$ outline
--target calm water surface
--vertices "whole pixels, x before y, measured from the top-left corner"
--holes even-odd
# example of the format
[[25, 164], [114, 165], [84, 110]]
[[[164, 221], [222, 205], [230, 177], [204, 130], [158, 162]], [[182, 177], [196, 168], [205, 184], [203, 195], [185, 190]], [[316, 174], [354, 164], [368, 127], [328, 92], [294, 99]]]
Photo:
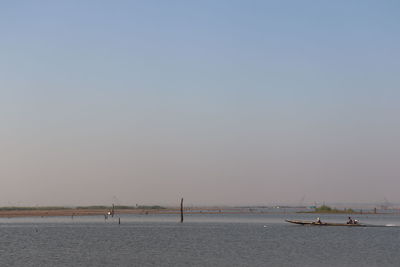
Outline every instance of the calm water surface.
[[[315, 215], [305, 214], [260, 214], [238, 215], [221, 214], [213, 215], [199, 214], [186, 216], [183, 225], [177, 222], [179, 218], [175, 215], [121, 215], [121, 226], [117, 218], [106, 220], [100, 216], [77, 217], [25, 218], [0, 219], [0, 266], [400, 266], [400, 226], [363, 228], [298, 226], [285, 223], [283, 219], [314, 219]], [[400, 225], [400, 215], [364, 215], [356, 217], [362, 222], [383, 225]], [[341, 222], [347, 220], [345, 215], [323, 215], [322, 220]]]

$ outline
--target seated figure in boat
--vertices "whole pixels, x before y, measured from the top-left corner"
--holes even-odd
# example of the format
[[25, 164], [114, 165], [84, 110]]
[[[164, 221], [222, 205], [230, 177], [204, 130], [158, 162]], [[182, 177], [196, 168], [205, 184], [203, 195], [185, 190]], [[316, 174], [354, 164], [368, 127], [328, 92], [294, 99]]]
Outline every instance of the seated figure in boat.
[[317, 224], [321, 224], [322, 223], [319, 217], [318, 217], [316, 221]]
[[351, 217], [348, 217], [347, 225], [348, 224], [354, 224], [354, 222]]

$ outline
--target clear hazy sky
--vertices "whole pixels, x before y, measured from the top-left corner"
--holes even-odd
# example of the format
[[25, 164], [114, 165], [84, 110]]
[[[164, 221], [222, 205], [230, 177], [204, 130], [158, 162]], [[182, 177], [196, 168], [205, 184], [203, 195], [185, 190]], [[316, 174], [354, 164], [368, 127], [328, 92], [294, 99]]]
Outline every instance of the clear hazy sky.
[[255, 1], [9, 1], [0, 3], [0, 205], [57, 205], [122, 204], [178, 204], [181, 196], [187, 204], [258, 204], [312, 202], [383, 202], [385, 198], [391, 202], [400, 202], [400, 1]]

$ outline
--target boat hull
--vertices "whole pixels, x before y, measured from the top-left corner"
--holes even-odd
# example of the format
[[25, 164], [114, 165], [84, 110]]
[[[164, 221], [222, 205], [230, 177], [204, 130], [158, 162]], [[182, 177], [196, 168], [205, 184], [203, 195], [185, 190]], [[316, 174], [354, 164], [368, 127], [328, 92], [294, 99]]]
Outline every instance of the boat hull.
[[360, 224], [354, 224], [340, 223], [336, 223], [324, 222], [320, 223], [312, 221], [293, 220], [284, 220], [287, 222], [300, 225], [304, 225], [319, 226], [337, 226], [356, 227], [364, 227], [368, 225]]

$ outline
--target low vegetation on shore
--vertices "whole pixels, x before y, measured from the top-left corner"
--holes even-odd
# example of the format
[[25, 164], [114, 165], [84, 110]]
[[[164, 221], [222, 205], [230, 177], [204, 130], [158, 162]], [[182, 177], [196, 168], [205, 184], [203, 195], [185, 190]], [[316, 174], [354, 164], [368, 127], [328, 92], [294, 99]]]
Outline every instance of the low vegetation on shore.
[[0, 211], [31, 211], [50, 210], [69, 210], [74, 209], [69, 207], [51, 206], [32, 207], [22, 207], [10, 206], [8, 207], [0, 207]]
[[38, 216], [42, 217], [53, 216], [72, 216], [103, 215], [105, 216], [110, 215], [114, 216], [114, 213], [123, 214], [136, 214], [169, 213], [178, 212], [177, 208], [173, 209], [168, 209], [164, 207], [157, 205], [138, 205], [132, 206], [114, 205], [110, 206], [100, 205], [95, 205], [93, 206], [81, 206], [75, 207], [53, 206], [41, 206], [29, 207], [16, 206], [0, 207], [0, 217], [21, 217]]
[[[0, 207], [0, 211], [40, 211], [47, 210], [45, 211], [67, 210], [107, 210], [112, 209], [112, 206], [96, 205], [92, 206], [82, 206], [74, 207], [52, 206], [48, 206], [26, 207], [13, 206], [5, 207]], [[115, 205], [114, 208], [120, 210], [133, 210], [137, 209], [154, 210], [163, 210], [167, 208], [157, 205], [151, 205], [147, 206], [145, 205], [131, 206]]]
[[357, 212], [350, 208], [349, 209], [345, 208], [346, 209], [341, 209], [333, 208], [327, 205], [321, 205], [323, 206], [316, 207], [314, 211], [307, 211], [304, 213], [344, 213], [346, 214], [357, 213]]

